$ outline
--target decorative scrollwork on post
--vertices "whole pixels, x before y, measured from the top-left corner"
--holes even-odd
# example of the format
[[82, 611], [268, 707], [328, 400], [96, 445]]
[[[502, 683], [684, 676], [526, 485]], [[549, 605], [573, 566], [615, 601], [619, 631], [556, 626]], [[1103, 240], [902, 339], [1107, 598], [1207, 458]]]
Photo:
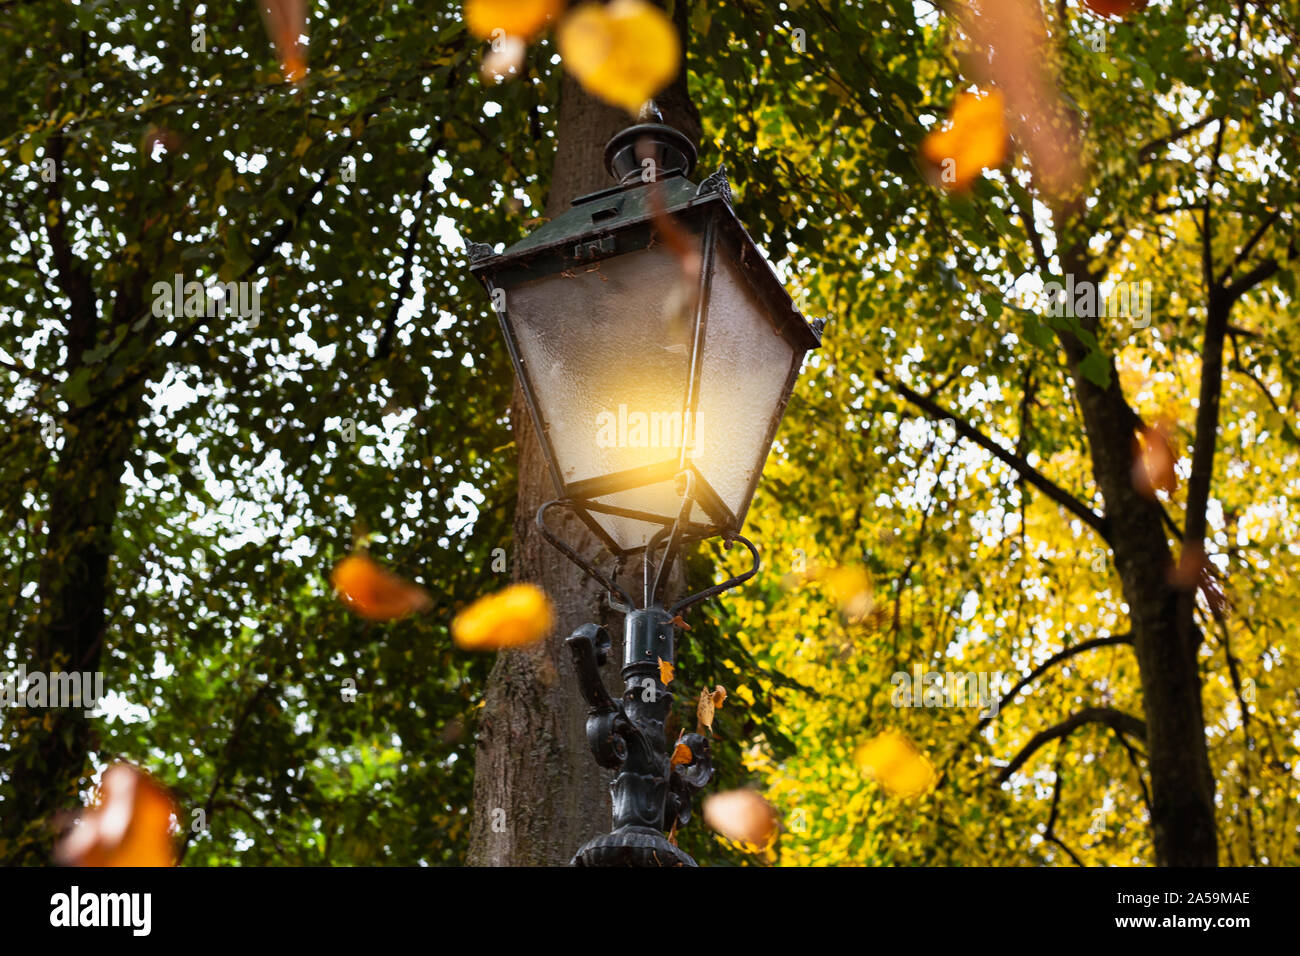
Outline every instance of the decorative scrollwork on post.
[[[693, 499], [690, 479], [679, 490], [684, 502], [677, 522], [655, 535], [645, 551], [645, 608], [635, 609], [629, 596], [610, 578], [600, 572], [549, 530], [543, 518], [548, 508], [570, 502], [554, 501], [539, 507], [537, 523], [544, 537], [607, 590], [611, 605], [625, 613], [622, 677], [624, 688], [619, 699], [611, 695], [602, 678], [601, 667], [607, 663], [613, 644], [608, 630], [593, 623], [580, 627], [566, 640], [581, 693], [588, 706], [586, 729], [588, 744], [598, 764], [615, 772], [611, 786], [613, 830], [589, 840], [572, 858], [576, 866], [696, 866], [668, 835], [692, 819], [691, 798], [711, 781], [714, 772], [710, 739], [697, 733], [684, 734], [670, 746], [665, 734], [674, 696], [664, 683], [661, 664], [674, 662], [675, 636], [681, 613], [698, 602], [742, 583], [758, 572], [759, 554], [752, 542], [736, 533], [725, 535], [727, 548], [740, 541], [751, 553], [753, 564], [746, 572], [690, 596], [665, 609], [658, 596], [681, 540], [680, 530]], [[674, 766], [670, 754], [679, 743], [690, 749], [690, 759]], [[651, 566], [662, 548], [658, 568], [652, 575]]]

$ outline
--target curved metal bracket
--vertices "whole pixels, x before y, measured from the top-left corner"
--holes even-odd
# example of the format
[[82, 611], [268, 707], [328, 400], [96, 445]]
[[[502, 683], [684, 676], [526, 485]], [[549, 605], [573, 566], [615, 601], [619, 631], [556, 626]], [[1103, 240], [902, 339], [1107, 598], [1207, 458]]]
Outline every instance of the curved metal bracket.
[[751, 553], [753, 561], [752, 567], [746, 572], [683, 599], [669, 608], [668, 613], [675, 617], [694, 605], [740, 585], [752, 578], [759, 570], [761, 563], [759, 551], [753, 542], [738, 533], [724, 537], [724, 548], [729, 550], [735, 540], [745, 545]]
[[[552, 507], [558, 505], [572, 507], [572, 502], [568, 499], [555, 499], [541, 505], [536, 514], [536, 523], [543, 537], [554, 547], [576, 564], [590, 577], [596, 581], [606, 590], [610, 606], [623, 613], [628, 613], [636, 607], [631, 597], [615, 583], [603, 575], [589, 563], [575, 550], [555, 536], [545, 523], [545, 513]], [[615, 593], [621, 598], [621, 602], [615, 599]]]
[[611, 637], [604, 628], [593, 624], [586, 624], [565, 641], [572, 657], [578, 678], [580, 691], [589, 708], [586, 727], [589, 746], [598, 764], [606, 768], [618, 769], [628, 757], [628, 740], [640, 738], [642, 733], [628, 718], [622, 705], [611, 697], [600, 675], [599, 667], [605, 663], [611, 646]]

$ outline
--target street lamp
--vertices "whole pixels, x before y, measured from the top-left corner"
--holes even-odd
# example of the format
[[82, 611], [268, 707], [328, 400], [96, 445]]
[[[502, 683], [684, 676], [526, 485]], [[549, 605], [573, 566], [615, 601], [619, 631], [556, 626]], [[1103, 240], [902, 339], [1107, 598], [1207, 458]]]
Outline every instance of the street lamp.
[[[625, 614], [624, 695], [614, 700], [599, 676], [612, 642], [605, 628], [587, 624], [567, 639], [588, 710], [587, 738], [599, 765], [619, 771], [612, 786], [614, 830], [587, 843], [574, 857], [575, 865], [695, 865], [663, 832], [690, 819], [690, 796], [713, 776], [709, 741], [696, 733], [681, 738], [693, 755], [688, 764], [671, 766], [664, 726], [673, 697], [660, 680], [659, 661], [674, 662], [674, 620], [689, 607], [751, 578], [760, 566], [757, 548], [739, 532], [805, 353], [820, 344], [823, 320], [807, 323], [736, 216], [724, 167], [697, 184], [690, 181], [697, 153], [688, 137], [642, 113], [642, 122], [615, 135], [605, 149], [605, 162], [617, 185], [573, 200], [572, 208], [499, 254], [485, 244], [469, 243], [470, 268], [490, 294], [557, 493], [535, 516], [542, 536], [606, 589], [611, 606]], [[748, 547], [753, 565], [747, 572], [665, 607], [660, 597], [675, 557], [685, 544], [716, 536]], [[644, 559], [641, 607], [614, 581], [550, 531], [546, 514], [560, 507], [576, 514], [618, 559], [638, 553]]]

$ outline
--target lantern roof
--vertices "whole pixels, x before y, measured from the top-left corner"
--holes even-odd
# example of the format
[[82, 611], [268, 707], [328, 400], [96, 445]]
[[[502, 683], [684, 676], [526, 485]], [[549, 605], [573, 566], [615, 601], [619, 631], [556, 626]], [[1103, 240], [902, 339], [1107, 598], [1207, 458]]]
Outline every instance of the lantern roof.
[[[639, 179], [581, 196], [573, 201], [571, 208], [499, 253], [485, 243], [468, 242], [470, 271], [481, 280], [502, 288], [622, 253], [615, 239], [624, 233], [654, 234], [656, 217], [664, 216], [687, 223], [702, 222], [711, 216], [731, 239], [746, 277], [780, 320], [780, 332], [801, 348], [810, 349], [820, 346], [823, 320], [810, 324], [800, 312], [758, 246], [741, 223], [732, 206], [730, 185], [723, 165], [697, 185], [677, 170], [646, 182]], [[610, 142], [613, 150], [620, 138], [644, 126], [628, 129]]]

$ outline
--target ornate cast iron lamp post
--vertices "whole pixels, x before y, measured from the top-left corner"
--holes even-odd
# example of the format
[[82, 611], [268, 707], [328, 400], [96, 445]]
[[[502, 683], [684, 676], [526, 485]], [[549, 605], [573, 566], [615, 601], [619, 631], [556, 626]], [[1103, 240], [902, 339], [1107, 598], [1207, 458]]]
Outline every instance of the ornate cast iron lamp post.
[[[684, 736], [693, 761], [671, 768], [664, 726], [674, 697], [660, 681], [659, 661], [674, 662], [675, 619], [691, 606], [752, 578], [759, 568], [759, 550], [739, 532], [805, 353], [820, 344], [823, 320], [807, 323], [736, 216], [723, 167], [697, 185], [690, 181], [697, 153], [687, 136], [658, 122], [643, 122], [617, 134], [605, 148], [606, 164], [618, 185], [574, 200], [572, 208], [500, 254], [485, 244], [469, 244], [471, 267], [491, 296], [558, 495], [535, 516], [543, 537], [606, 589], [610, 605], [625, 614], [623, 693], [617, 700], [605, 689], [599, 670], [612, 646], [609, 633], [590, 623], [566, 639], [589, 710], [586, 736], [599, 765], [618, 771], [612, 786], [614, 829], [577, 850], [576, 865], [695, 865], [693, 860], [665, 838], [664, 831], [689, 820], [691, 796], [713, 776], [709, 741], [695, 733]], [[753, 559], [749, 571], [665, 607], [660, 597], [681, 547], [714, 536], [746, 546]], [[619, 585], [552, 532], [545, 520], [552, 509], [567, 509], [580, 518], [617, 558], [638, 554], [644, 559], [641, 607]]]

